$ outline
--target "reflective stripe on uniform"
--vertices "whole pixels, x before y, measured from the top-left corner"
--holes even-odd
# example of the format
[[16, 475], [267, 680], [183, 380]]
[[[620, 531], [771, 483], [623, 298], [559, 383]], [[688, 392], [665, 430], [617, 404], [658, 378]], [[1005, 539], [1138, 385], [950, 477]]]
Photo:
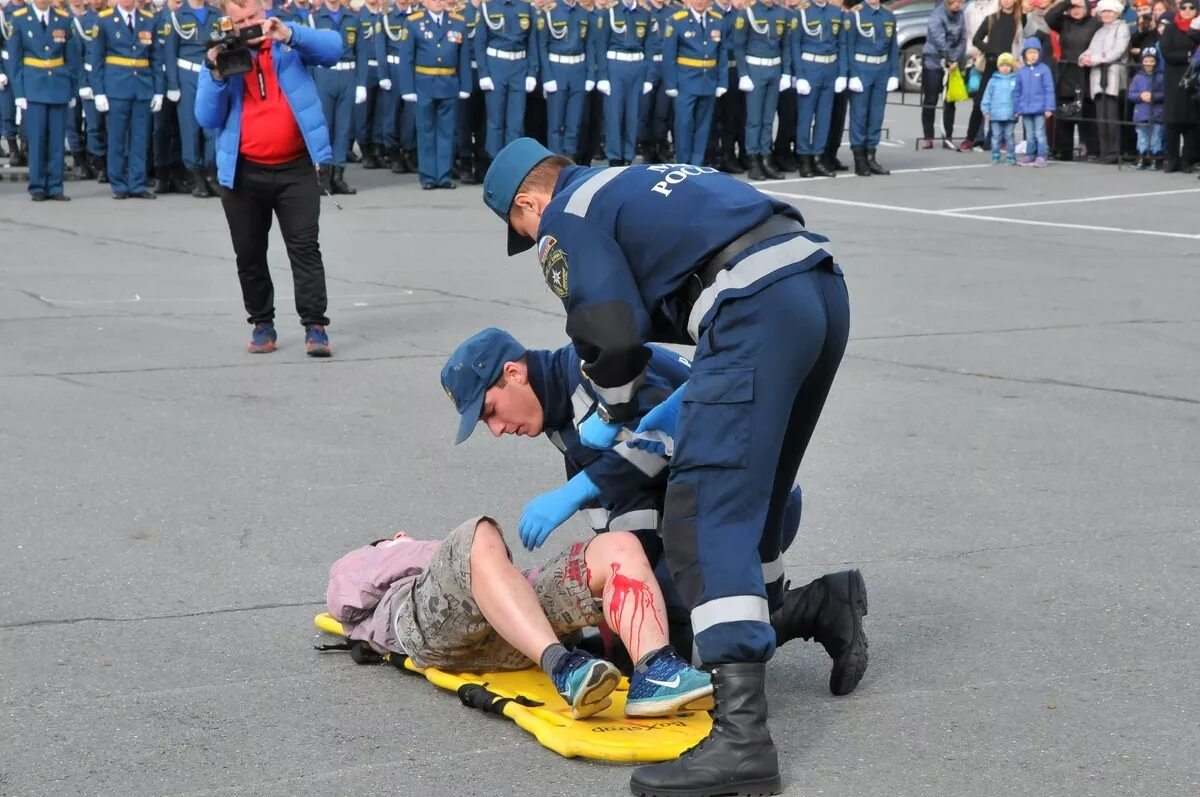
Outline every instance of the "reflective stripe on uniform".
[[107, 65], [128, 67], [133, 68], [146, 68], [150, 66], [150, 59], [139, 59], [117, 56], [106, 56], [105, 61]]
[[658, 510], [635, 510], [610, 519], [608, 523], [608, 529], [615, 531], [628, 531], [657, 530], [660, 517]]
[[607, 529], [609, 514], [607, 510], [596, 508], [582, 509], [582, 512], [586, 521], [595, 531], [603, 531]]
[[702, 291], [691, 311], [688, 320], [688, 331], [694, 341], [698, 340], [700, 323], [715, 304], [718, 296], [722, 291], [743, 289], [775, 271], [793, 264], [802, 262], [815, 255], [820, 255], [822, 259], [834, 257], [828, 240], [814, 241], [802, 234], [783, 242], [761, 250], [743, 259], [731, 268], [719, 272], [713, 283]]
[[566, 447], [561, 435], [558, 431], [551, 431], [548, 436], [553, 445], [561, 451], [565, 453]]
[[564, 212], [584, 218], [596, 193], [608, 183], [622, 172], [627, 167], [613, 167], [604, 169], [584, 182], [579, 188], [572, 193], [565, 206]]
[[782, 558], [777, 558], [769, 562], [764, 562], [762, 565], [763, 578], [765, 583], [769, 584], [783, 578], [785, 571]]
[[691, 613], [693, 635], [697, 635], [718, 624], [743, 621], [770, 623], [770, 613], [767, 599], [751, 595], [738, 595], [711, 600], [694, 608]]
[[573, 416], [577, 426], [584, 418], [595, 403], [584, 387], [580, 385], [576, 389], [572, 396], [572, 406]]
[[634, 466], [645, 475], [651, 477], [658, 475], [667, 467], [667, 460], [660, 455], [624, 444], [615, 446], [612, 450], [618, 455]]
[[622, 385], [613, 387], [603, 387], [593, 382], [593, 386], [607, 405], [619, 405], [628, 403], [633, 400], [637, 390], [640, 386], [644, 375], [640, 374], [631, 381]]

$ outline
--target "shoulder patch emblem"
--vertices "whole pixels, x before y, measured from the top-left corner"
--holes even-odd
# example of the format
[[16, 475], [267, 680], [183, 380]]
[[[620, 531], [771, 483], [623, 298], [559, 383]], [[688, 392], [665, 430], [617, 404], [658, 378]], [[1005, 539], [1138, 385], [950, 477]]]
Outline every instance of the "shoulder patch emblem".
[[741, 30], [745, 28], [746, 23], [744, 17], [738, 16], [735, 22], [735, 27], [737, 30]]
[[540, 240], [537, 248], [541, 267], [546, 284], [559, 299], [566, 299], [568, 295], [568, 264], [565, 252], [557, 246], [557, 240], [552, 236], [543, 236]]

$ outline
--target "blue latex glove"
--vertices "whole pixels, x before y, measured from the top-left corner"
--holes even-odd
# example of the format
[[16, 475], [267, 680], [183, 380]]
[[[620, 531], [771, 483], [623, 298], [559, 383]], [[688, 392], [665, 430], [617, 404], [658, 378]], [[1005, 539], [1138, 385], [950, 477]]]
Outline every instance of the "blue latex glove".
[[620, 424], [608, 424], [602, 421], [597, 413], [593, 413], [579, 428], [580, 439], [585, 445], [591, 448], [603, 450], [611, 449], [615, 443], [618, 434], [622, 428]]
[[599, 496], [600, 492], [585, 471], [581, 471], [564, 485], [557, 489], [538, 496], [528, 503], [519, 522], [519, 533], [522, 544], [529, 551], [541, 546], [549, 535], [587, 502]]
[[[635, 435], [654, 431], [673, 439], [686, 385], [686, 383], [678, 388], [665, 400], [650, 410], [643, 418], [635, 431]], [[661, 455], [666, 456], [667, 452], [664, 442], [652, 439], [635, 437], [628, 442], [630, 446]]]

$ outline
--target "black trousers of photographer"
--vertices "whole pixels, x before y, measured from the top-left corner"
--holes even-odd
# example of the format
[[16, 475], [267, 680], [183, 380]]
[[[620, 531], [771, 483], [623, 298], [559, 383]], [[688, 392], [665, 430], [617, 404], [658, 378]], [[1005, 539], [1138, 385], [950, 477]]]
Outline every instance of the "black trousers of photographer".
[[314, 165], [307, 156], [281, 165], [267, 165], [239, 159], [233, 190], [222, 188], [221, 198], [233, 242], [245, 308], [251, 324], [274, 320], [274, 290], [267, 263], [268, 240], [273, 216], [278, 220], [292, 269], [296, 309], [302, 324], [328, 325], [325, 274], [318, 239], [321, 194]]

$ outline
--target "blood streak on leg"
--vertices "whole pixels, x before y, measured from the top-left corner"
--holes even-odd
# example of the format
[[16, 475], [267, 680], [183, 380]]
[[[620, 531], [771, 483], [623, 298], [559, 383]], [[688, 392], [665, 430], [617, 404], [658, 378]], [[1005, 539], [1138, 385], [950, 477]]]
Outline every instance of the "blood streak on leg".
[[590, 579], [585, 556], [586, 543], [581, 542], [573, 544], [567, 555], [561, 581], [565, 585], [572, 585], [585, 592], [590, 590], [589, 583]]
[[653, 618], [661, 633], [666, 633], [658, 616], [652, 591], [646, 583], [620, 574], [620, 565], [616, 562], [611, 563], [612, 573], [608, 586], [610, 593], [608, 605], [608, 620], [619, 635], [621, 631], [626, 611], [629, 619], [627, 645], [635, 661], [640, 657], [640, 639], [647, 615]]

